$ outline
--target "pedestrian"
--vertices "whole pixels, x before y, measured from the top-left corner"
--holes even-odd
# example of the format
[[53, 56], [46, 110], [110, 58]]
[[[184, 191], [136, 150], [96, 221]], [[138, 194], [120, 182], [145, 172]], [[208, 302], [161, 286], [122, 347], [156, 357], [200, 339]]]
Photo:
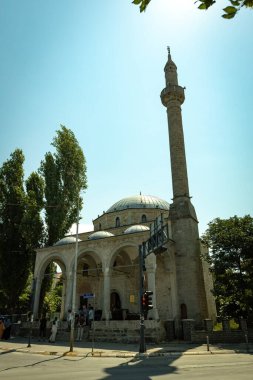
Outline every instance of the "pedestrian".
[[53, 322], [52, 321], [51, 334], [49, 338], [49, 342], [51, 343], [55, 343], [56, 336], [58, 328], [58, 322], [56, 316]]
[[68, 309], [67, 319], [68, 327], [68, 331], [72, 330], [71, 329], [71, 325], [73, 317], [73, 314], [71, 309]]
[[78, 318], [77, 325], [77, 341], [82, 341], [84, 329], [85, 324], [86, 326], [86, 321], [84, 315], [82, 314], [80, 314]]
[[47, 323], [47, 319], [45, 314], [43, 314], [40, 319], [39, 332], [39, 341], [41, 340], [45, 341], [46, 339], [46, 331]]
[[5, 327], [2, 337], [2, 339], [7, 340], [10, 338], [11, 330], [11, 325], [12, 327], [11, 321], [9, 317], [7, 317], [4, 321], [4, 327]]
[[85, 321], [85, 326], [87, 323], [87, 318], [88, 310], [85, 304], [82, 306], [82, 314], [84, 315]]
[[92, 306], [90, 306], [88, 314], [89, 326], [90, 328], [92, 323], [92, 322], [94, 319], [94, 310]]
[[5, 328], [4, 319], [2, 318], [0, 318], [0, 339], [2, 339], [4, 332]]

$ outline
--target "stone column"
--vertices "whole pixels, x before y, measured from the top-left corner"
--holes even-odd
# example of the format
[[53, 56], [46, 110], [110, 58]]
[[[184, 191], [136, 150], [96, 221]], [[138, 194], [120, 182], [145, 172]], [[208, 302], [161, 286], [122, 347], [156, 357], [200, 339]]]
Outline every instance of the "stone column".
[[63, 285], [62, 288], [62, 299], [61, 304], [60, 319], [63, 320], [65, 315], [65, 310], [66, 294], [66, 276], [62, 276]]
[[230, 329], [230, 325], [229, 320], [225, 319], [223, 319], [222, 322], [223, 331], [229, 331]]
[[241, 330], [243, 331], [247, 331], [248, 327], [247, 329], [247, 321], [245, 319], [241, 318], [239, 320], [239, 325]]
[[208, 332], [212, 332], [213, 330], [213, 321], [210, 319], [206, 319], [204, 320], [205, 330]]
[[104, 319], [107, 321], [109, 321], [111, 317], [110, 306], [110, 285], [111, 275], [109, 267], [105, 267], [103, 271], [104, 279], [104, 285], [103, 300], [103, 304], [102, 319]]
[[36, 284], [34, 297], [33, 314], [34, 319], [37, 319], [38, 317], [38, 313], [40, 297], [41, 286], [42, 282], [42, 278], [39, 276], [34, 280], [36, 280]]
[[175, 250], [174, 244], [170, 244], [169, 248], [170, 252], [165, 257], [164, 261], [165, 267], [169, 274], [171, 295], [171, 309], [172, 307], [171, 314], [170, 314], [172, 319], [178, 320], [179, 318], [178, 300], [177, 289], [176, 269], [175, 256], [174, 250]]
[[186, 341], [191, 341], [192, 339], [191, 335], [194, 325], [194, 320], [192, 319], [182, 319], [182, 325], [183, 335], [183, 339]]

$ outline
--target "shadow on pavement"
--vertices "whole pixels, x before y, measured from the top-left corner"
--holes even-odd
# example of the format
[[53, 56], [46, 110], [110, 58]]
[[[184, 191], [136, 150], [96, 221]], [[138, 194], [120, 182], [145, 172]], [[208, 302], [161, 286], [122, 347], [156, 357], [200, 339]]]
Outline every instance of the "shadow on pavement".
[[153, 358], [145, 357], [136, 357], [123, 364], [105, 369], [106, 376], [105, 379], [120, 379], [122, 380], [127, 379], [150, 380], [157, 376], [168, 375], [177, 372], [177, 367], [172, 365], [173, 361], [174, 361], [180, 357], [180, 353], [176, 356], [172, 357], [161, 357], [155, 360], [155, 362]]

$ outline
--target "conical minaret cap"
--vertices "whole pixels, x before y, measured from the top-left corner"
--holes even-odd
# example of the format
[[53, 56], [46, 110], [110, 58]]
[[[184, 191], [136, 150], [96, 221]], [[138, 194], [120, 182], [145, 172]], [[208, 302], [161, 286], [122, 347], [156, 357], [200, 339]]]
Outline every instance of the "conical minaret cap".
[[166, 64], [164, 68], [166, 82], [166, 86], [171, 85], [178, 85], [177, 71], [177, 67], [175, 63], [172, 61], [171, 56], [170, 47], [167, 47], [168, 53], [168, 59]]

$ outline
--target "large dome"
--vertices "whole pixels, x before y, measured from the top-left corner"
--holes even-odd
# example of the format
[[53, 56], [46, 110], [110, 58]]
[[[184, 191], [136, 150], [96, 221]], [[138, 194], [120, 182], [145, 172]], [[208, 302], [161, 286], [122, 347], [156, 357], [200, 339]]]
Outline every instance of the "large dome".
[[125, 198], [124, 198], [112, 205], [107, 211], [107, 213], [111, 212], [124, 210], [127, 209], [131, 209], [156, 208], [165, 210], [169, 210], [169, 206], [170, 207], [168, 202], [157, 197], [149, 195], [135, 195], [137, 196], [133, 196]]

